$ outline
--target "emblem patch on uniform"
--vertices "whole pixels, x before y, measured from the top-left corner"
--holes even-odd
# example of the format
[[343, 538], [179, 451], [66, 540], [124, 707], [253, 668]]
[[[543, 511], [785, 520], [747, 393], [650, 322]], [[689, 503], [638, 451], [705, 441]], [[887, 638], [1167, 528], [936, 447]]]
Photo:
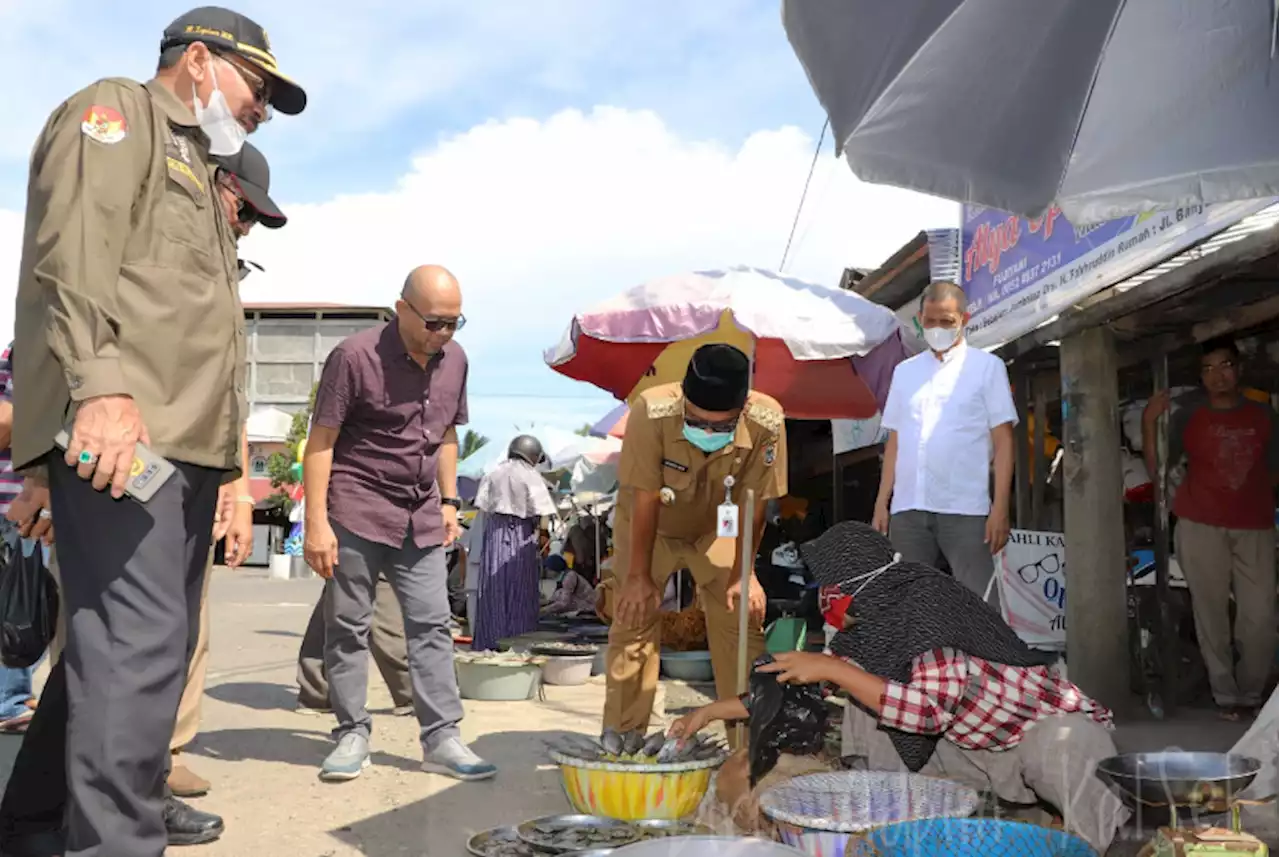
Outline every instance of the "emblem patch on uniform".
[[110, 145], [117, 143], [126, 138], [128, 131], [127, 122], [121, 113], [113, 108], [100, 105], [94, 105], [86, 110], [81, 123], [82, 134], [101, 143]]
[[673, 469], [683, 473], [688, 472], [688, 467], [682, 463], [669, 459], [662, 459], [662, 466]]
[[776, 446], [775, 442], [770, 442], [765, 445], [763, 453], [764, 463], [767, 466], [773, 466], [776, 456]]

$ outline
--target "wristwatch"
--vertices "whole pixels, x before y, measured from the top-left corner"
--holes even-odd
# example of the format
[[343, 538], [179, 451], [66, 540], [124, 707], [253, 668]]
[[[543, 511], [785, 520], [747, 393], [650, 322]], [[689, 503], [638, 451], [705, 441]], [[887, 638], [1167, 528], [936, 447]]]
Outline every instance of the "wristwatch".
[[453, 507], [456, 510], [460, 510], [462, 506], [461, 501], [457, 498], [441, 498], [441, 504]]

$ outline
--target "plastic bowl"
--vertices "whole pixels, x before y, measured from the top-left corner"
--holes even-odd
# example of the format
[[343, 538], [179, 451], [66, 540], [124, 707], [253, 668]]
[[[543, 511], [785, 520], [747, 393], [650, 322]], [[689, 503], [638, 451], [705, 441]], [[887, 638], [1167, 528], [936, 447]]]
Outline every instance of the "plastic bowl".
[[629, 822], [647, 820], [679, 820], [696, 812], [709, 787], [713, 772], [725, 762], [726, 756], [700, 761], [647, 765], [581, 760], [552, 751], [551, 758], [559, 767], [566, 796], [576, 812]]
[[593, 654], [583, 656], [551, 656], [543, 667], [543, 680], [547, 685], [564, 686], [576, 686], [584, 684], [590, 679], [595, 658]]
[[774, 823], [779, 840], [813, 857], [836, 855], [860, 857], [877, 853], [865, 851], [864, 836], [867, 831], [911, 819], [935, 817], [964, 817], [972, 814], [979, 801], [976, 791], [961, 784], [916, 774], [854, 771], [805, 775], [777, 785], [765, 791], [760, 798], [760, 810]]
[[1067, 832], [1025, 823], [993, 819], [933, 819], [899, 823], [868, 832], [862, 845], [865, 850], [847, 853], [847, 857], [917, 857], [922, 854], [934, 857], [957, 857], [1013, 855], [1020, 857], [1094, 857], [1097, 853], [1084, 839]]
[[532, 699], [536, 696], [542, 674], [542, 665], [538, 663], [523, 663], [513, 664], [474, 662], [456, 659], [455, 668], [460, 696], [464, 699], [480, 701], [506, 702]]
[[710, 682], [715, 678], [709, 651], [691, 651], [689, 652], [662, 652], [661, 657], [661, 664], [663, 672], [670, 678], [690, 682]]
[[803, 853], [787, 846], [766, 840], [740, 837], [688, 836], [644, 841], [623, 847], [614, 852], [613, 857], [803, 857]]

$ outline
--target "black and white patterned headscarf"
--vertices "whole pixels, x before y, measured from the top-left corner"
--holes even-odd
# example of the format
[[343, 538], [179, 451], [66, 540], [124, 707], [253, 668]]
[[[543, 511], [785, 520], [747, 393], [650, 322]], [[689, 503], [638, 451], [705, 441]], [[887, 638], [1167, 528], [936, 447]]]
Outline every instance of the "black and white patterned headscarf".
[[[1048, 664], [1048, 656], [1034, 652], [1012, 631], [995, 608], [950, 576], [924, 564], [900, 561], [887, 538], [864, 523], [842, 522], [799, 548], [804, 562], [819, 585], [839, 587], [844, 594], [854, 596], [847, 613], [853, 624], [834, 635], [831, 652], [882, 678], [901, 683], [909, 682], [915, 658], [934, 649], [951, 648], [991, 662], [1012, 666], [1035, 666]], [[918, 772], [933, 754], [939, 736], [923, 736], [883, 727], [909, 770]]]

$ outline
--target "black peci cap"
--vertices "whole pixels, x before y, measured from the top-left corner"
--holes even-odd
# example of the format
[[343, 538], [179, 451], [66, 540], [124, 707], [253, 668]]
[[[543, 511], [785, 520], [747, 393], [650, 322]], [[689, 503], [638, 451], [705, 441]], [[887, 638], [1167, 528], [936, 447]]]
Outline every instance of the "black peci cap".
[[214, 156], [214, 161], [219, 167], [232, 175], [239, 186], [243, 199], [254, 208], [262, 225], [267, 228], [276, 229], [285, 225], [288, 220], [269, 195], [270, 174], [267, 162], [260, 150], [246, 142], [235, 156]]
[[704, 410], [716, 412], [727, 412], [741, 408], [745, 403], [750, 388], [750, 360], [740, 349], [724, 343], [714, 343], [701, 346], [696, 350], [690, 361], [682, 386], [687, 401]]
[[304, 111], [307, 101], [305, 91], [295, 82], [280, 71], [271, 49], [266, 30], [250, 19], [231, 10], [220, 7], [208, 6], [191, 10], [174, 21], [165, 29], [161, 44], [161, 52], [175, 46], [202, 42], [212, 49], [235, 53], [262, 71], [270, 81], [271, 106], [283, 114], [296, 115]]

